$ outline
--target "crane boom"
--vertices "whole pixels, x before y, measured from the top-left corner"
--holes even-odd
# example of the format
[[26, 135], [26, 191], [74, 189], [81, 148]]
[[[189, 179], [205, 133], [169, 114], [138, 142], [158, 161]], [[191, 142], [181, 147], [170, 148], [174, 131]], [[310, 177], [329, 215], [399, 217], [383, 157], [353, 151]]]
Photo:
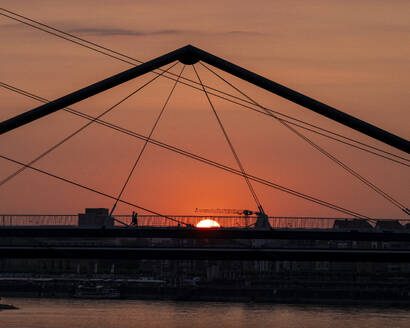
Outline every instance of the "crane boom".
[[232, 214], [249, 216], [250, 215], [255, 214], [257, 213], [249, 210], [230, 209], [201, 209], [197, 208], [196, 207], [195, 212], [206, 213], [211, 213], [228, 214]]

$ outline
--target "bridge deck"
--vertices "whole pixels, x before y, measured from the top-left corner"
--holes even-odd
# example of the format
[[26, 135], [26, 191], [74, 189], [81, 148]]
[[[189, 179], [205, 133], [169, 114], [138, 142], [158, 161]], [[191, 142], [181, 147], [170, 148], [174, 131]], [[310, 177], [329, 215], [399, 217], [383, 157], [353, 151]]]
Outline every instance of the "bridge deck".
[[201, 239], [275, 239], [298, 240], [344, 240], [367, 241], [399, 241], [410, 242], [410, 230], [398, 231], [349, 231], [329, 229], [282, 229], [264, 230], [233, 228], [206, 229], [188, 228], [160, 228], [156, 227], [130, 228], [123, 228], [117, 227], [101, 229], [102, 228], [90, 228], [74, 227], [70, 226], [62, 227], [51, 226], [47, 227], [34, 226], [30, 227], [26, 226], [18, 226], [14, 227], [0, 227], [0, 237], [47, 237], [100, 238], [123, 238], [128, 237], [151, 238], [178, 238]]
[[12, 246], [7, 247], [0, 247], [0, 256], [3, 258], [77, 258], [96, 259], [100, 258], [109, 259], [165, 259], [176, 260], [180, 259], [201, 260], [264, 260], [319, 261], [366, 262], [410, 262], [410, 250], [382, 250], [340, 249], [287, 249], [221, 248], [180, 248], [146, 247], [140, 248], [118, 247], [44, 247], [34, 246], [30, 247]]
[[[266, 230], [244, 229], [154, 228], [108, 228], [40, 227], [0, 227], [0, 257], [5, 258], [78, 258], [137, 259], [172, 259], [247, 260], [333, 261], [358, 262], [410, 262], [410, 232], [379, 232], [320, 230]], [[371, 244], [374, 240], [380, 245], [392, 242], [392, 246], [384, 250], [381, 246], [377, 249], [371, 249]], [[347, 241], [351, 244], [355, 241], [359, 241], [354, 247], [345, 245], [340, 248], [339, 241]], [[171, 240], [168, 244], [161, 243], [165, 239]]]

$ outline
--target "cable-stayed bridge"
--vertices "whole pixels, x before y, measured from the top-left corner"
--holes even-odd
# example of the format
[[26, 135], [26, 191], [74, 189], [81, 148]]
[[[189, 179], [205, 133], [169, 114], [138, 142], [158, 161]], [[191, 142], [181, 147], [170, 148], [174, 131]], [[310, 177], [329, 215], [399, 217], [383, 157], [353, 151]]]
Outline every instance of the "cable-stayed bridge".
[[[203, 232], [197, 234], [195, 226], [197, 218], [166, 215], [137, 203], [126, 201], [122, 197], [148, 145], [159, 147], [243, 178], [257, 209], [258, 217], [249, 224], [243, 225], [241, 218], [220, 218], [221, 222], [231, 220], [230, 224], [223, 224], [219, 230], [209, 230], [207, 238], [212, 238], [212, 233], [221, 234], [222, 229], [244, 228], [240, 235], [247, 234], [256, 239], [261, 238], [253, 229], [266, 231], [264, 237], [271, 238], [283, 228], [302, 229], [315, 229], [317, 223], [328, 225], [321, 229], [332, 229], [336, 219], [321, 220], [313, 218], [276, 218], [268, 216], [254, 187], [255, 184], [263, 185], [333, 210], [354, 219], [375, 222], [371, 216], [364, 214], [251, 174], [246, 171], [234, 144], [216, 107], [212, 97], [216, 97], [254, 111], [278, 122], [301, 140], [323, 155], [405, 214], [409, 214], [408, 206], [382, 189], [300, 131], [299, 128], [318, 134], [405, 167], [410, 167], [408, 156], [410, 152], [409, 141], [337, 109], [270, 80], [264, 77], [191, 45], [186, 46], [146, 62], [137, 64], [135, 59], [34, 20], [3, 9], [1, 15], [111, 57], [129, 63], [134, 67], [51, 101], [7, 83], [1, 81], [1, 87], [36, 100], [44, 104], [0, 123], [0, 134], [6, 134], [58, 111], [63, 110], [75, 116], [87, 120], [85, 124], [62, 139], [31, 161], [25, 163], [0, 153], [1, 159], [20, 166], [20, 168], [0, 181], [0, 188], [25, 170], [30, 170], [110, 199], [114, 202], [109, 215], [136, 236], [147, 227], [172, 225], [178, 227], [175, 237], [183, 231], [185, 238], [203, 238]], [[36, 167], [35, 164], [94, 123], [143, 141], [144, 145], [138, 154], [120, 190], [115, 194], [93, 188], [84, 184]], [[202, 92], [235, 161], [236, 167], [232, 167], [152, 138], [176, 87], [181, 83]], [[260, 104], [247, 94], [218, 73], [215, 68], [247, 82], [390, 146], [400, 151], [401, 155], [372, 146], [312, 124], [272, 110]], [[148, 134], [144, 135], [111, 123], [103, 117], [158, 78], [166, 78], [175, 81], [163, 104], [162, 108]], [[102, 113], [95, 117], [68, 107], [72, 105], [136, 78], [152, 72], [156, 73], [154, 77]], [[152, 217], [140, 217], [139, 226], [130, 228], [130, 222], [124, 222], [115, 212], [119, 202], [137, 210], [151, 213]], [[206, 84], [196, 68], [199, 65], [235, 91], [240, 97], [221, 91]], [[18, 216], [4, 214], [2, 218], [5, 231], [10, 232], [20, 231]], [[346, 254], [358, 253], [361, 259], [377, 254], [382, 258], [382, 250], [348, 250]], [[402, 261], [408, 254], [398, 250], [390, 250], [383, 256], [393, 259], [395, 251]], [[312, 253], [321, 254], [322, 258], [337, 258], [336, 252], [313, 250]], [[186, 66], [191, 66], [196, 76], [196, 81], [183, 76]], [[236, 252], [250, 258], [259, 256], [253, 251], [242, 248]], [[196, 248], [190, 254], [205, 254], [210, 257], [218, 257], [216, 250], [207, 253]], [[95, 254], [116, 254], [105, 248], [94, 248]], [[121, 234], [119, 228], [104, 228], [102, 234], [115, 232]], [[359, 232], [368, 239], [378, 237], [374, 232]], [[39, 252], [45, 256], [51, 256], [47, 250], [57, 245], [48, 245]], [[4, 254], [23, 252], [27, 256], [27, 250], [7, 249]], [[172, 251], [161, 250], [150, 254], [169, 254], [164, 256], [172, 257]], [[58, 253], [75, 254], [74, 249], [60, 249]], [[350, 239], [348, 230], [336, 238]], [[405, 231], [398, 234], [406, 243], [408, 236]], [[262, 257], [273, 258], [272, 253], [261, 251]], [[170, 70], [178, 65], [182, 67], [177, 74]], [[320, 231], [330, 240], [336, 236]], [[234, 256], [232, 251], [225, 251], [227, 257]], [[123, 249], [127, 256], [131, 256], [130, 250]], [[151, 224], [140, 224], [145, 221], [151, 220]], [[25, 232], [31, 234], [38, 233], [34, 230]], [[33, 215], [31, 220], [41, 222]], [[148, 251], [138, 253], [150, 256]], [[47, 228], [50, 233], [56, 229]], [[88, 257], [94, 250], [88, 250]], [[162, 224], [152, 223], [156, 220]], [[302, 238], [301, 231], [298, 238]], [[319, 239], [317, 231], [315, 235]]]

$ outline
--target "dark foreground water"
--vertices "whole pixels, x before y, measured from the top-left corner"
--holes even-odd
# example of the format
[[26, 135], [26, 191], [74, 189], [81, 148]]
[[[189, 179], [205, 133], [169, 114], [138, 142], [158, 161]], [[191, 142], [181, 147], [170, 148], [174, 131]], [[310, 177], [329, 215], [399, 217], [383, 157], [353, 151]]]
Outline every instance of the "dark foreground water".
[[387, 328], [394, 327], [410, 327], [410, 309], [356, 306], [352, 307], [341, 307], [259, 304], [260, 303], [222, 303], [147, 301], [111, 300], [44, 299], [7, 298], [1, 301], [18, 306], [19, 310], [6, 310], [0, 311], [0, 328], [47, 328], [51, 327], [62, 328], [119, 327], [123, 328], [134, 327], [151, 327], [182, 328], [186, 327], [209, 328], [221, 327], [244, 328], [282, 327], [291, 328], [295, 327], [320, 328], [329, 327], [333, 328], [358, 327]]

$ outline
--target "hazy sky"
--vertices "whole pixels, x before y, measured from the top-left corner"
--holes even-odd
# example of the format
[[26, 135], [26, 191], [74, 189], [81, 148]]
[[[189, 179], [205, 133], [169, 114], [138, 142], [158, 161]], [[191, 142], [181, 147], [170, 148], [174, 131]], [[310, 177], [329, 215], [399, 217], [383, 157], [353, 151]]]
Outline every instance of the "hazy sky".
[[[187, 44], [194, 45], [405, 138], [409, 139], [410, 75], [410, 2], [406, 0], [284, 1], [113, 1], [17, 1], [1, 0], [1, 6], [144, 61], [151, 59]], [[404, 217], [403, 213], [342, 170], [272, 119], [220, 100], [212, 98], [246, 170], [254, 175], [367, 215], [379, 217]], [[126, 69], [131, 66], [0, 16], [0, 80], [48, 99], [54, 99]], [[196, 208], [256, 208], [243, 179], [149, 145], [123, 196], [128, 201], [162, 213], [191, 213]], [[143, 143], [99, 126], [91, 126], [35, 165], [40, 168], [113, 195], [118, 193]], [[204, 95], [187, 87], [178, 86], [154, 134], [154, 138], [237, 168], [232, 156]], [[0, 188], [0, 213], [77, 213], [87, 207], [112, 207], [111, 200], [27, 170]], [[27, 163], [86, 122], [67, 113], [59, 112], [2, 136], [0, 140], [0, 153]], [[327, 140], [319, 136], [305, 134], [395, 198], [409, 207], [410, 176], [408, 168]], [[104, 117], [109, 121], [142, 134], [148, 134], [172, 86], [172, 81], [160, 79]], [[265, 106], [344, 134], [406, 157], [400, 152], [254, 87], [223, 74], [227, 78]], [[341, 214], [260, 185], [254, 184], [265, 210], [273, 216], [337, 216]], [[92, 115], [99, 114], [150, 79], [149, 74], [71, 107]], [[37, 102], [0, 88], [1, 121], [35, 107]], [[198, 66], [201, 77], [208, 83], [233, 94], [232, 89]], [[19, 167], [2, 160], [0, 164], [1, 180]], [[186, 66], [184, 76], [196, 79], [192, 67]], [[130, 213], [131, 208], [120, 206], [117, 213]], [[183, 65], [179, 64], [172, 71], [178, 74]]]

